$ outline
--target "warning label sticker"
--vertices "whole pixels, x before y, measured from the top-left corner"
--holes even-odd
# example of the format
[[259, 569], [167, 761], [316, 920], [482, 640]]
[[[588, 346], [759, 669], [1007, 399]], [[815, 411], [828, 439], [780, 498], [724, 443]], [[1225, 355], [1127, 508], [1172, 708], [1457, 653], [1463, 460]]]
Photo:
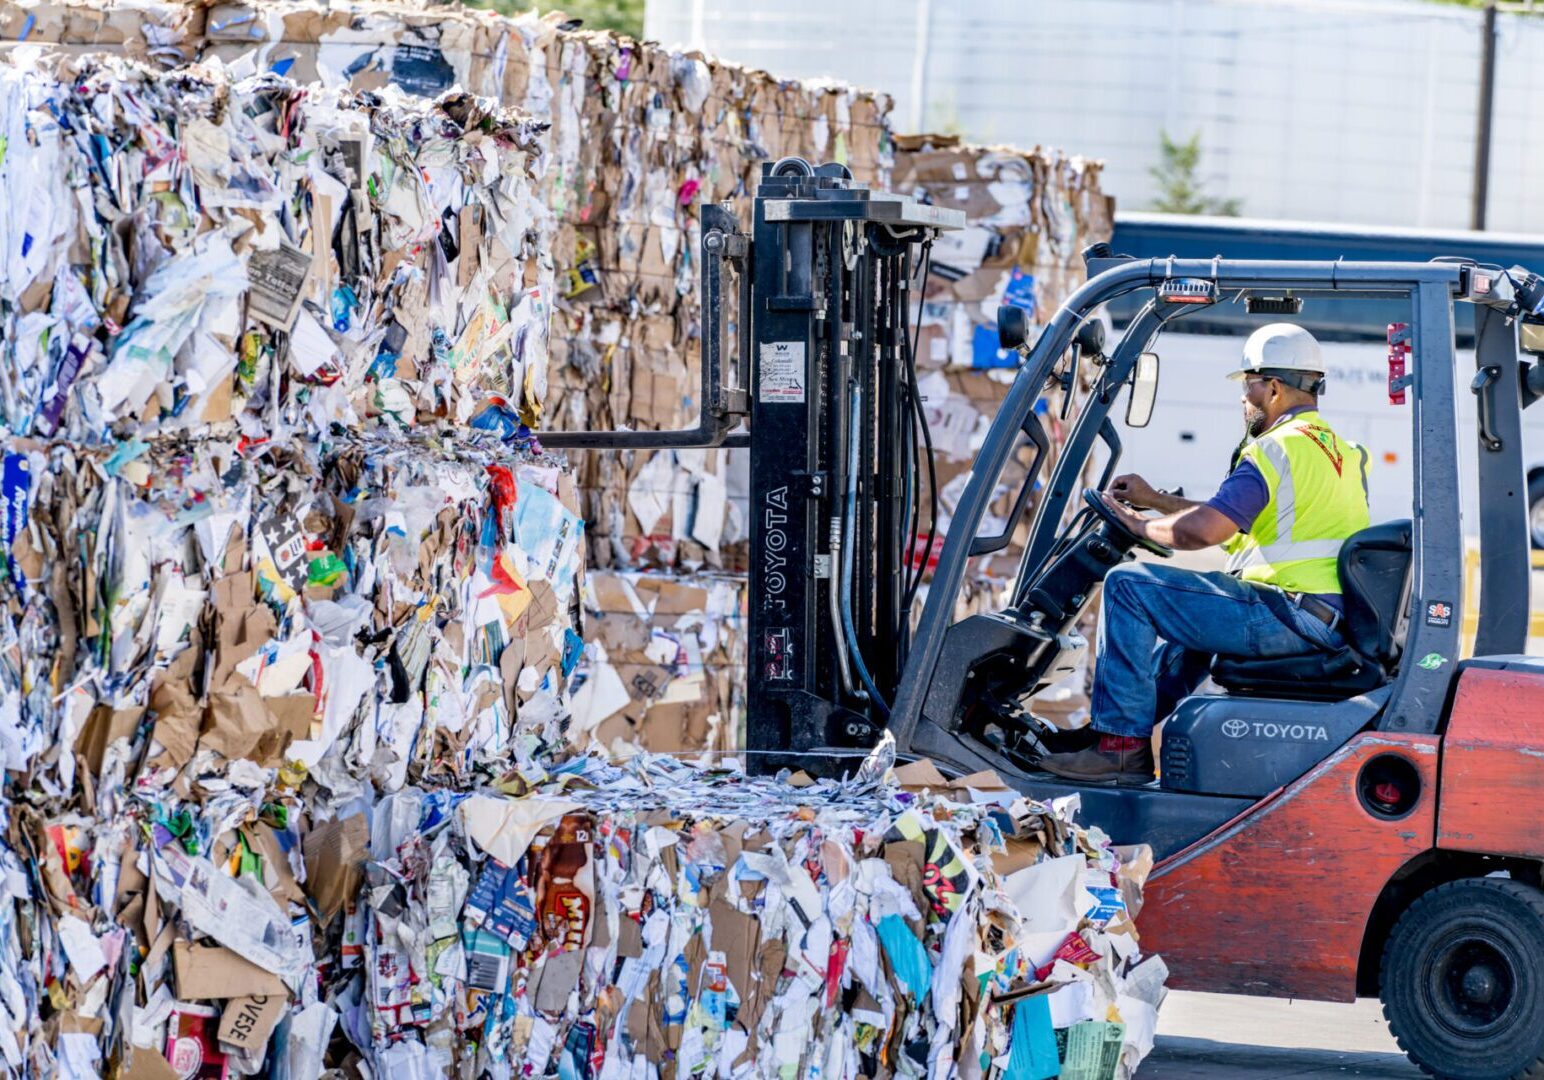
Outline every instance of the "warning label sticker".
[[805, 356], [805, 342], [773, 342], [761, 344], [758, 389], [758, 400], [763, 403], [802, 403], [806, 401], [805, 379], [806, 375]]

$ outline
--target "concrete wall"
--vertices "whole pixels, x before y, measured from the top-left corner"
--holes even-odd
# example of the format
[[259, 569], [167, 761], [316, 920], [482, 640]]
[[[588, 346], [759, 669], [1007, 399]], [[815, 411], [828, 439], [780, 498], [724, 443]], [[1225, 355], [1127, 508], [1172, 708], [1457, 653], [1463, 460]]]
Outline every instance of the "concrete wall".
[[[1146, 208], [1155, 194], [1148, 170], [1158, 159], [1159, 128], [1179, 137], [1201, 131], [1206, 179], [1213, 194], [1239, 197], [1250, 216], [1451, 228], [1468, 225], [1481, 33], [1480, 13], [1437, 3], [1390, 0], [781, 0], [648, 0], [645, 35], [792, 76], [829, 75], [894, 93], [896, 130], [955, 130], [976, 141], [1053, 145], [1106, 160], [1105, 186], [1128, 209]], [[1527, 232], [1544, 231], [1544, 113], [1544, 16], [1502, 15], [1500, 25], [1489, 227]]]

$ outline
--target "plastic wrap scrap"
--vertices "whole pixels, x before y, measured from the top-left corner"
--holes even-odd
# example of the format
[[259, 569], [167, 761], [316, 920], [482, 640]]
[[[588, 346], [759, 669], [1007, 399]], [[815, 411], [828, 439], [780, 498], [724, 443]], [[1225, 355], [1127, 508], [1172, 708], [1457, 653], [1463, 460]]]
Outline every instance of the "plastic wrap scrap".
[[115, 58], [25, 57], [0, 69], [0, 185], [17, 194], [0, 214], [0, 299], [5, 305], [0, 413], [8, 433], [97, 444], [119, 436], [230, 430], [255, 438], [379, 427], [394, 431], [436, 422], [513, 434], [540, 400], [545, 382], [551, 222], [527, 173], [545, 125], [467, 94], [452, 92], [431, 103], [388, 88], [377, 94], [302, 88], [271, 75], [232, 83], [217, 61], [164, 74]]

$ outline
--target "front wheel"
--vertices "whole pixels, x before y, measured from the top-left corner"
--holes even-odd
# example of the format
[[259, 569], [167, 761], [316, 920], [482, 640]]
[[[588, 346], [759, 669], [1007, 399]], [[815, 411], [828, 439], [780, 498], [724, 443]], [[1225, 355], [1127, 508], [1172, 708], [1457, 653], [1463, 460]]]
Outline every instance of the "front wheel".
[[1380, 989], [1385, 1015], [1400, 1046], [1417, 1065], [1434, 1076], [1464, 1080], [1513, 1080], [1517, 1078], [1544, 1078], [1544, 892], [1523, 882], [1498, 877], [1456, 881], [1436, 888], [1418, 898], [1397, 921], [1383, 952]]

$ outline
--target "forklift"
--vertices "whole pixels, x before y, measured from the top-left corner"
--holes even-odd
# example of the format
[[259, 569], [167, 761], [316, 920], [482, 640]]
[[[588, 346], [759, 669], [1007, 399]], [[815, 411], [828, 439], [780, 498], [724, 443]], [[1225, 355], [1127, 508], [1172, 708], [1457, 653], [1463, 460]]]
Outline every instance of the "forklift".
[[[789, 158], [765, 164], [746, 230], [726, 207], [705, 206], [701, 240], [703, 304], [700, 423], [687, 431], [542, 433], [547, 447], [749, 447], [750, 574], [747, 757], [754, 767], [842, 774], [876, 747], [962, 775], [989, 769], [1035, 800], [1079, 796], [1081, 821], [1155, 853], [1139, 923], [1146, 947], [1165, 956], [1175, 988], [1336, 1001], [1377, 994], [1400, 1046], [1432, 1075], [1469, 1078], [1544, 1077], [1544, 838], [1532, 817], [1544, 803], [1544, 658], [1525, 656], [1530, 584], [1528, 506], [1520, 414], [1544, 389], [1544, 280], [1529, 272], [1448, 259], [1423, 263], [1129, 259], [1097, 244], [1084, 253], [1089, 279], [1040, 327], [1016, 306], [999, 310], [999, 339], [1018, 369], [954, 506], [939, 506], [911, 318], [936, 235], [964, 225], [963, 214], [857, 185], [846, 168]], [[1346, 648], [1278, 660], [1215, 656], [1208, 681], [1163, 720], [1159, 779], [1145, 786], [1075, 784], [1036, 768], [1059, 736], [1034, 714], [1034, 696], [1075, 669], [1088, 644], [1076, 629], [1109, 569], [1133, 557], [1167, 558], [1173, 551], [1128, 531], [1098, 498], [1122, 458], [1116, 408], [1131, 427], [1145, 424], [1155, 405], [1161, 363], [1154, 345], [1170, 323], [1213, 304], [1236, 303], [1276, 320], [1323, 296], [1387, 297], [1409, 308], [1397, 335], [1409, 367], [1389, 388], [1408, 397], [1415, 456], [1409, 518], [1376, 523], [1345, 541], [1339, 556]], [[999, 610], [956, 617], [974, 559], [1007, 549], [1018, 534], [1024, 550]], [[1482, 571], [1477, 597], [1465, 595], [1459, 462], [1468, 457], [1477, 474]], [[1081, 380], [1092, 386], [1055, 456], [1044, 418], [1054, 387], [1068, 397]], [[1474, 372], [1456, 370], [1454, 303], [1475, 305]], [[1134, 294], [1142, 306], [1107, 351], [1099, 317], [1103, 304]], [[1473, 659], [1459, 658], [1466, 606], [1479, 612]], [[1460, 448], [1460, 409], [1475, 409], [1475, 446]], [[1085, 472], [1102, 458], [1102, 477], [1085, 487]]]

